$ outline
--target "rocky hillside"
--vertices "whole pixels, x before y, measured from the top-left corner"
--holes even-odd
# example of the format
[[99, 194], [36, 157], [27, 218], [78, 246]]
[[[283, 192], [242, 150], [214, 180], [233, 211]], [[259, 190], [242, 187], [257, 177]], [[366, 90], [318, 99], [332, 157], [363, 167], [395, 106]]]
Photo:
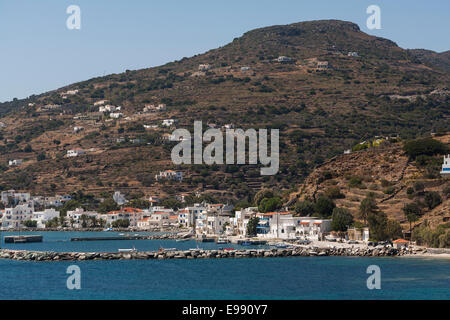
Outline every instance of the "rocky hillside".
[[[269, 27], [251, 31], [220, 48], [154, 68], [126, 72], [92, 79], [28, 98], [0, 104], [1, 121], [4, 125], [0, 129], [0, 186], [46, 194], [79, 190], [91, 193], [109, 192], [113, 190], [128, 192], [160, 193], [168, 195], [178, 192], [208, 192], [233, 199], [248, 197], [264, 186], [285, 189], [296, 187], [315, 166], [364, 140], [378, 136], [397, 136], [411, 138], [450, 127], [449, 88], [449, 71], [423, 62], [412, 52], [398, 47], [393, 41], [364, 34], [355, 23], [333, 20], [324, 20]], [[194, 119], [219, 126], [232, 123], [236, 128], [280, 128], [281, 161], [278, 176], [260, 177], [256, 166], [173, 166], [169, 158], [172, 144], [163, 138], [175, 128], [162, 128], [161, 121], [170, 118], [178, 120], [176, 126], [192, 130]], [[183, 170], [186, 178], [182, 184], [161, 184], [154, 181], [154, 175], [165, 168]], [[101, 100], [121, 108], [122, 118], [114, 119], [93, 104]], [[68, 149], [84, 148], [86, 155], [72, 159], [64, 158]], [[166, 110], [143, 113], [145, 105], [166, 104]], [[15, 167], [6, 166], [9, 159], [24, 159], [23, 165]], [[289, 61], [278, 61], [279, 56], [287, 56]]]
[[[414, 224], [419, 225], [426, 221], [433, 227], [450, 221], [450, 199], [449, 195], [450, 182], [449, 178], [442, 178], [439, 174], [440, 167], [443, 157], [438, 156], [428, 159], [426, 164], [421, 162], [423, 160], [410, 161], [403, 149], [403, 143], [391, 143], [387, 142], [377, 147], [334, 157], [315, 169], [295, 193], [291, 194], [291, 204], [297, 199], [316, 199], [320, 194], [324, 194], [334, 199], [337, 207], [347, 208], [357, 220], [360, 203], [369, 193], [373, 193], [379, 209], [385, 212], [388, 216], [400, 222], [405, 231], [409, 229], [409, 224], [403, 210], [404, 206], [411, 203], [417, 203], [421, 209], [419, 220]], [[437, 192], [441, 198], [441, 203], [432, 209], [428, 208], [425, 204], [425, 195], [430, 192]], [[435, 138], [450, 146], [450, 135]]]

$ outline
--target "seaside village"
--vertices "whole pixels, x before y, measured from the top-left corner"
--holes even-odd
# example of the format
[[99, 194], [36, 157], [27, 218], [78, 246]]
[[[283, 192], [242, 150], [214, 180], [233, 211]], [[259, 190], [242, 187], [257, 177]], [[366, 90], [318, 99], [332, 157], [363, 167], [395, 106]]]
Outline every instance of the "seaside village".
[[[293, 212], [285, 211], [265, 213], [259, 213], [257, 207], [250, 207], [235, 211], [232, 205], [225, 204], [199, 203], [175, 210], [158, 205], [159, 199], [153, 196], [148, 199], [150, 204], [149, 208], [141, 209], [126, 206], [127, 201], [121, 192], [115, 192], [113, 198], [116, 203], [122, 207], [120, 210], [112, 211], [103, 214], [95, 211], [87, 211], [81, 208], [69, 211], [63, 217], [58, 209], [71, 199], [71, 195], [59, 195], [52, 197], [33, 197], [28, 193], [22, 193], [11, 190], [1, 192], [1, 201], [6, 208], [0, 212], [2, 230], [20, 229], [30, 227], [38, 229], [53, 228], [53, 222], [57, 220], [58, 228], [84, 229], [88, 227], [92, 220], [98, 221], [100, 226], [106, 231], [113, 227], [126, 228], [132, 231], [178, 230], [188, 230], [192, 236], [212, 239], [230, 237], [245, 238], [249, 237], [247, 226], [253, 217], [257, 217], [256, 237], [266, 239], [287, 239], [320, 240], [331, 232], [331, 220], [311, 217], [295, 217]], [[368, 239], [368, 232], [367, 230], [360, 236], [361, 240]], [[38, 212], [35, 207], [46, 208]]]
[[[184, 232], [184, 236], [195, 237], [203, 241], [242, 241], [246, 241], [256, 237], [254, 241], [275, 240], [320, 241], [338, 241], [369, 242], [369, 228], [349, 228], [344, 236], [333, 231], [331, 227], [332, 219], [323, 219], [315, 217], [300, 217], [287, 209], [274, 212], [259, 212], [258, 207], [247, 207], [238, 210], [229, 204], [204, 202], [186, 206], [176, 210], [159, 205], [160, 199], [155, 196], [148, 197], [148, 208], [143, 209], [127, 206], [128, 202], [124, 194], [119, 191], [115, 192], [112, 199], [120, 209], [104, 213], [76, 208], [72, 210], [67, 210], [64, 215], [60, 212], [66, 202], [72, 200], [72, 195], [56, 195], [51, 197], [33, 196], [29, 193], [12, 190], [2, 191], [0, 201], [4, 209], [0, 211], [1, 230], [40, 229], [87, 229], [100, 228], [104, 231], [118, 230], [141, 231], [175, 231]], [[182, 172], [167, 170], [156, 175], [155, 179], [167, 179], [182, 180]], [[450, 155], [444, 157], [441, 174], [450, 175]], [[181, 203], [185, 203], [186, 193], [176, 197]], [[254, 231], [249, 235], [249, 229]], [[252, 228], [247, 227], [252, 223]]]

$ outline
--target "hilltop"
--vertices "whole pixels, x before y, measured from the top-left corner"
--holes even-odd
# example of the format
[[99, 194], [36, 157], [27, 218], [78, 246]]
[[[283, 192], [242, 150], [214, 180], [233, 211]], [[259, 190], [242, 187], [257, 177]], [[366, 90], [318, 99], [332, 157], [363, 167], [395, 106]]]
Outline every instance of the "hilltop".
[[[128, 193], [139, 192], [169, 196], [179, 192], [205, 192], [233, 200], [250, 197], [263, 186], [285, 190], [294, 188], [305, 179], [314, 167], [360, 142], [378, 135], [411, 138], [450, 128], [448, 100], [449, 74], [446, 68], [421, 59], [417, 52], [400, 48], [393, 41], [364, 34], [355, 23], [335, 20], [323, 20], [262, 28], [250, 31], [225, 46], [188, 58], [184, 58], [159, 67], [125, 72], [92, 79], [24, 99], [0, 104], [1, 122], [5, 125], [0, 130], [1, 169], [0, 184], [3, 188], [21, 189], [41, 194], [64, 193], [79, 190], [95, 194], [120, 190]], [[164, 140], [164, 135], [175, 129], [161, 127], [162, 119], [178, 119], [177, 127], [191, 129], [195, 119], [221, 126], [232, 123], [236, 128], [280, 128], [281, 161], [278, 176], [260, 177], [256, 166], [174, 166], [169, 159], [173, 143]], [[154, 175], [164, 169], [182, 170], [186, 178], [182, 183], [160, 183], [154, 181]], [[105, 99], [112, 105], [121, 106], [122, 119], [112, 119], [105, 113], [100, 113], [94, 103]], [[67, 149], [84, 148], [86, 155], [70, 159], [64, 157]], [[165, 110], [143, 113], [144, 105], [166, 105]], [[15, 167], [6, 166], [9, 159], [24, 159], [23, 165]], [[74, 132], [74, 127], [83, 127], [81, 131]]]

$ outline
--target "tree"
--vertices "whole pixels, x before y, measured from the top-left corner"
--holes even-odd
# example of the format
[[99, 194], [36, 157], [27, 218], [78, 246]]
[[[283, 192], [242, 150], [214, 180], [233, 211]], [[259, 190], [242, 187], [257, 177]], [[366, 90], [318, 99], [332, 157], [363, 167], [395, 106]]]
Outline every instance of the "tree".
[[298, 201], [296, 204], [294, 209], [296, 213], [300, 216], [311, 216], [314, 212], [314, 203], [308, 200], [303, 200], [305, 201]]
[[387, 217], [385, 213], [381, 211], [379, 211], [375, 213], [369, 213], [367, 219], [369, 226], [370, 234], [372, 239], [376, 241], [385, 241], [389, 239], [387, 232]]
[[364, 220], [364, 224], [366, 224], [368, 217], [371, 213], [376, 213], [378, 209], [377, 204], [376, 206], [376, 201], [373, 194], [371, 193], [370, 193], [361, 201], [359, 211], [359, 217]]
[[99, 205], [98, 210], [101, 213], [107, 213], [107, 212], [119, 210], [120, 208], [115, 201], [111, 198], [107, 199], [106, 199]]
[[322, 217], [327, 218], [331, 216], [335, 207], [336, 207], [335, 203], [332, 200], [325, 196], [321, 195], [317, 200], [315, 204], [315, 212], [321, 216]]
[[266, 188], [257, 192], [254, 198], [254, 202], [256, 206], [259, 206], [260, 202], [265, 198], [273, 198], [274, 196], [274, 194], [272, 190]]
[[149, 208], [150, 206], [150, 202], [148, 200], [138, 199], [134, 199], [130, 201], [128, 205], [131, 207], [143, 209]]
[[414, 183], [414, 190], [419, 193], [423, 192], [425, 188], [425, 186], [423, 182], [418, 181]]
[[424, 200], [426, 204], [431, 211], [433, 209], [442, 203], [442, 201], [441, 197], [439, 193], [435, 191], [429, 191], [431, 192], [426, 192]]
[[176, 210], [182, 207], [183, 205], [181, 202], [173, 198], [166, 198], [168, 199], [164, 199], [161, 203], [161, 206], [167, 207]]
[[333, 209], [331, 226], [334, 231], [346, 231], [349, 225], [350, 226], [353, 222], [353, 217], [349, 210], [348, 210], [344, 208], [335, 208]]
[[275, 198], [264, 198], [260, 203], [258, 207], [258, 209], [262, 212], [271, 212], [275, 210], [280, 208], [282, 204], [281, 199], [277, 197], [273, 197]]
[[119, 219], [113, 222], [112, 223], [112, 227], [117, 228], [128, 228], [130, 223], [128, 219]]
[[23, 225], [28, 228], [36, 228], [37, 226], [37, 221], [31, 220], [25, 220], [24, 222], [23, 220]]
[[406, 204], [403, 208], [403, 211], [406, 217], [410, 224], [410, 232], [412, 228], [412, 223], [418, 221], [419, 217], [421, 214], [421, 210], [417, 203], [413, 202], [413, 203]]
[[64, 227], [65, 225], [65, 216], [62, 216], [62, 214], [59, 218], [59, 222], [60, 226]]
[[257, 217], [251, 217], [248, 222], [247, 227], [247, 234], [250, 236], [256, 236], [257, 232], [257, 226], [259, 222], [259, 218]]
[[392, 240], [396, 239], [401, 238], [403, 234], [401, 226], [399, 222], [395, 220], [391, 219], [388, 219], [386, 225], [386, 234], [389, 240]]
[[325, 195], [329, 198], [332, 199], [336, 199], [345, 198], [344, 194], [342, 194], [339, 187], [333, 186], [335, 187], [330, 187], [325, 191]]
[[448, 150], [447, 146], [443, 143], [437, 140], [430, 138], [426, 138], [424, 139], [419, 139], [407, 142], [404, 146], [405, 151], [411, 159], [415, 159], [417, 156], [424, 155], [432, 156], [438, 154], [445, 154]]

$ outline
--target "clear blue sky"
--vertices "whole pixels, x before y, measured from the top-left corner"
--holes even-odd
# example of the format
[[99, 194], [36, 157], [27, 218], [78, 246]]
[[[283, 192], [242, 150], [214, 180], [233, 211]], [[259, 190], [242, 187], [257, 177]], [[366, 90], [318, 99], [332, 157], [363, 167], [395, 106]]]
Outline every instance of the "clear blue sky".
[[[404, 48], [424, 48], [442, 52], [450, 49], [449, 37], [450, 25], [450, 0], [411, 1], [399, 0], [269, 0], [166, 0], [162, 1], [146, 0], [0, 0], [0, 102], [29, 96], [101, 75], [154, 66], [206, 51], [225, 44], [249, 30], [259, 27], [321, 19], [340, 19], [357, 23], [363, 32], [391, 39]], [[382, 30], [368, 30], [366, 26], [366, 8], [373, 3], [381, 7]], [[71, 3], [81, 7], [81, 30], [67, 30], [66, 25], [66, 9]]]

